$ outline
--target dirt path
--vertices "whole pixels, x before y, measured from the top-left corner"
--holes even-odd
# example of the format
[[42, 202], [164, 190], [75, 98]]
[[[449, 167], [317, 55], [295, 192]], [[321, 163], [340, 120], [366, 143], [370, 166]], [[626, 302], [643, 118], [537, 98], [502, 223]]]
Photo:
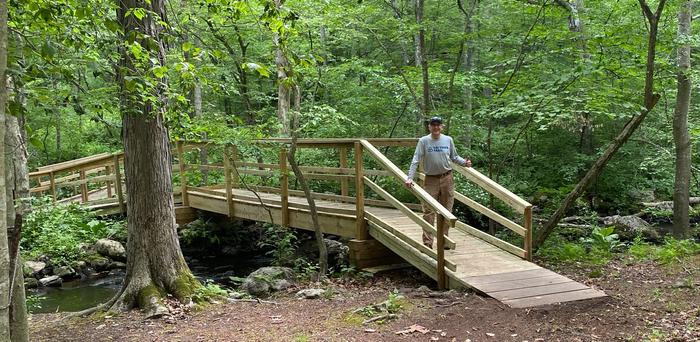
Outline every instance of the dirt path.
[[[269, 300], [279, 304], [264, 304], [244, 302], [214, 304], [200, 311], [157, 320], [144, 321], [138, 311], [119, 316], [71, 320], [64, 323], [54, 323], [59, 314], [35, 315], [31, 318], [32, 341], [461, 341], [700, 341], [700, 279], [699, 274], [700, 256], [685, 263], [695, 268], [661, 266], [651, 263], [628, 265], [623, 261], [615, 261], [601, 268], [572, 266], [560, 267], [559, 271], [576, 280], [606, 291], [609, 298], [526, 309], [511, 309], [490, 298], [484, 298], [472, 292], [442, 294], [415, 290], [421, 285], [433, 285], [417, 271], [398, 271], [366, 281], [335, 280], [325, 287], [333, 290], [333, 295], [322, 299], [308, 300], [295, 299], [292, 291]], [[361, 324], [366, 317], [351, 312], [357, 309], [387, 300], [389, 292], [397, 288], [406, 298], [402, 300], [397, 319], [384, 323]], [[414, 325], [414, 333], [396, 334]], [[601, 277], [588, 279], [590, 273], [602, 273]]]

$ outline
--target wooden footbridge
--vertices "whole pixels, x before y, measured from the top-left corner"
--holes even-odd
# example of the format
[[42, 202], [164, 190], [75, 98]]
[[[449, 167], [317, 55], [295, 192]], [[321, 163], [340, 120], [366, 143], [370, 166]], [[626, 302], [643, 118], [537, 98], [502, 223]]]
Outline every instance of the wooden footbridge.
[[[313, 181], [315, 189], [340, 189], [339, 193], [312, 192], [317, 205], [320, 225], [324, 233], [337, 235], [349, 240], [351, 262], [356, 267], [363, 268], [399, 262], [403, 259], [437, 281], [439, 288], [470, 287], [513, 307], [526, 307], [601, 297], [605, 294], [532, 263], [532, 205], [472, 168], [454, 165], [456, 181], [465, 178], [483, 194], [489, 193], [512, 209], [508, 214], [499, 213], [460, 193], [455, 193], [456, 200], [513, 232], [513, 243], [509, 243], [460, 221], [417, 185], [409, 190], [401, 185], [407, 176], [378, 148], [409, 147], [411, 153], [418, 139], [403, 139], [304, 139], [298, 141], [300, 164], [304, 164], [306, 157], [313, 155], [315, 161], [327, 156], [325, 166], [300, 166], [306, 178]], [[302, 191], [293, 189], [296, 182], [288, 167], [286, 155], [289, 141], [285, 139], [267, 139], [239, 145], [225, 144], [176, 142], [173, 151], [174, 196], [176, 203], [176, 219], [180, 224], [194, 220], [196, 210], [308, 230], [313, 229], [308, 203]], [[48, 194], [57, 202], [80, 202], [105, 214], [124, 213], [129, 197], [123, 186], [123, 153], [97, 155], [42, 167], [29, 175], [32, 181], [31, 192], [36, 195]], [[451, 228], [448, 236], [444, 236], [441, 223], [434, 226], [421, 219], [421, 205], [403, 202], [411, 194], [425, 206], [435, 211], [439, 222], [447, 222]], [[428, 248], [420, 242], [423, 229], [436, 233], [437, 250]], [[272, 159], [273, 163], [263, 162]]]

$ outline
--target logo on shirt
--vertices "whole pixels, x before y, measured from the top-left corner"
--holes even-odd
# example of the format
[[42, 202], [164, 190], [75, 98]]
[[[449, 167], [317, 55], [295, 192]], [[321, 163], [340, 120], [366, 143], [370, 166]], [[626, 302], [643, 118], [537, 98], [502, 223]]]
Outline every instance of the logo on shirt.
[[427, 152], [429, 153], [436, 152], [436, 153], [448, 151], [449, 150], [449, 146], [430, 146], [427, 148]]

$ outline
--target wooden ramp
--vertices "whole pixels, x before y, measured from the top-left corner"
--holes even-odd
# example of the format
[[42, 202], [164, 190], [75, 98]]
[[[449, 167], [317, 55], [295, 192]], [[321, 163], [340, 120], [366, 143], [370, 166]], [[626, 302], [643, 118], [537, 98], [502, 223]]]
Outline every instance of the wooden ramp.
[[[301, 166], [306, 178], [340, 182], [340, 194], [312, 193], [317, 205], [319, 222], [324, 233], [337, 235], [349, 239], [351, 263], [360, 268], [397, 263], [403, 259], [436, 281], [440, 288], [472, 288], [515, 308], [521, 308], [602, 297], [606, 296], [602, 291], [596, 290], [532, 263], [532, 205], [473, 169], [454, 165], [457, 173], [510, 206], [516, 214], [508, 218], [458, 192], [454, 193], [456, 200], [522, 237], [523, 247], [506, 242], [459, 221], [456, 217], [417, 185], [408, 190], [426, 207], [436, 212], [438, 220], [450, 227], [449, 234], [443, 235], [441, 225], [433, 225], [422, 219], [419, 205], [402, 203], [384, 187], [392, 180], [402, 182], [407, 176], [373, 145], [415, 147], [416, 139], [377, 139], [371, 142], [363, 139], [311, 139], [299, 141], [299, 148], [322, 148], [337, 150], [340, 157], [339, 167]], [[188, 145], [178, 142], [173, 169], [180, 179], [186, 179], [173, 194], [177, 203], [176, 218], [179, 222], [188, 222], [195, 219], [194, 209], [239, 218], [272, 223], [299, 229], [313, 230], [309, 207], [302, 191], [289, 189], [291, 175], [286, 166], [286, 147], [281, 147], [279, 162], [272, 164], [236, 160], [236, 146], [198, 143]], [[43, 168], [30, 175], [34, 178], [33, 193], [49, 192], [56, 202], [80, 202], [104, 213], [124, 213], [129, 199], [123, 188], [123, 154], [99, 155]], [[193, 186], [187, 183], [187, 173], [205, 171], [218, 174], [224, 183], [205, 186]], [[200, 148], [208, 148], [211, 156], [219, 149], [222, 161], [203, 164], [187, 163], [187, 151], [197, 156]], [[242, 174], [278, 179], [279, 187], [248, 186], [239, 181]], [[437, 245], [431, 249], [423, 245], [421, 236], [424, 229], [436, 235]], [[364, 159], [370, 160], [382, 169], [365, 169]], [[76, 189], [67, 196], [60, 196], [57, 188]], [[261, 143], [285, 144], [288, 140], [272, 139]], [[349, 166], [348, 155], [352, 151], [355, 165]], [[365, 196], [365, 189], [370, 190], [374, 197]], [[379, 176], [389, 180], [379, 182]], [[451, 249], [434, 248], [443, 245]], [[355, 187], [351, 197], [350, 185]]]

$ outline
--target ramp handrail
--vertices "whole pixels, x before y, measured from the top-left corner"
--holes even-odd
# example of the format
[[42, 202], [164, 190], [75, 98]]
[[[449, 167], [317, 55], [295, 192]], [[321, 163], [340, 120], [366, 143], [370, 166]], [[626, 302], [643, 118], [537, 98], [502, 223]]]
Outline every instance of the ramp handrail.
[[[445, 243], [444, 226], [443, 222], [446, 222], [450, 228], [454, 227], [457, 220], [455, 216], [422, 188], [417, 183], [408, 189], [421, 201], [435, 211], [437, 215], [436, 231], [437, 249], [437, 277], [438, 287], [442, 289], [446, 287], [447, 281], [445, 271], [445, 262], [444, 251]], [[407, 175], [370, 143], [366, 140], [360, 140], [360, 144], [364, 150], [396, 178], [400, 183], [404, 183], [408, 177]], [[371, 186], [374, 183], [366, 183]]]

